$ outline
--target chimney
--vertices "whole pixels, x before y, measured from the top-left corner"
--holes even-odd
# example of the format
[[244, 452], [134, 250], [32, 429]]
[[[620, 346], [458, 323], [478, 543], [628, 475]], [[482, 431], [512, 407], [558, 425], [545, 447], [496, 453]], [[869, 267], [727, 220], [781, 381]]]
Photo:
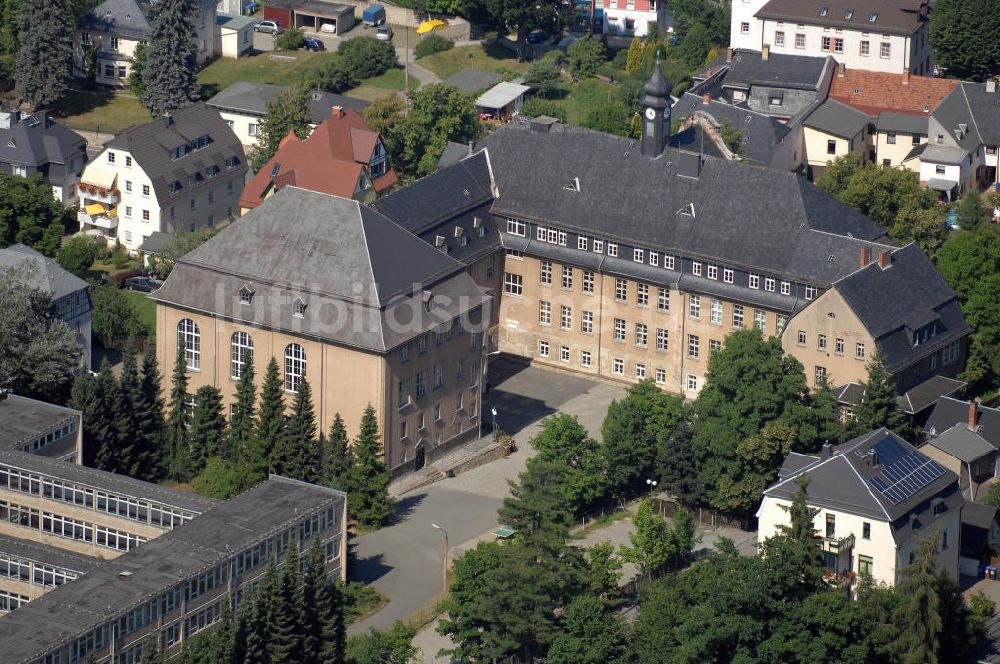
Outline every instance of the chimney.
[[762, 44], [761, 57], [762, 61], [767, 61], [769, 58], [769, 54], [770, 48], [769, 44]]
[[988, 78], [986, 82], [985, 88], [987, 93], [996, 93], [997, 89], [997, 78]]
[[322, 100], [323, 95], [323, 91], [317, 87], [311, 91], [311, 96], [312, 100], [317, 101]]
[[843, 78], [845, 74], [846, 70], [846, 65], [843, 63], [839, 63], [838, 66], [838, 78]]
[[0, 111], [0, 129], [9, 129], [19, 122], [20, 118], [20, 111], [16, 109], [8, 112]]
[[339, 105], [334, 105], [331, 109], [331, 117], [339, 118], [344, 117], [345, 113], [344, 108]]
[[902, 85], [908, 85], [910, 81], [910, 73], [911, 72], [907, 71], [903, 74], [902, 82], [901, 80]]
[[891, 266], [891, 252], [888, 250], [882, 250], [879, 255], [879, 266], [883, 271]]
[[702, 95], [702, 100], [704, 105], [709, 105], [711, 101], [711, 95], [707, 93], [706, 93]]
[[976, 400], [974, 399], [969, 401], [968, 416], [968, 427], [970, 431], [975, 431], [976, 427], [977, 413], [977, 408], [978, 404]]
[[822, 447], [821, 455], [821, 459], [827, 459], [831, 458], [833, 446], [829, 442], [825, 442]]
[[468, 145], [468, 156], [472, 156], [474, 149], [474, 142], [469, 140]]
[[169, 127], [173, 125], [174, 121], [171, 114], [169, 112], [164, 114], [163, 119], [164, 117], [164, 123], [166, 127]]
[[732, 63], [733, 59], [733, 52], [734, 54], [733, 48], [727, 48], [726, 53], [726, 63]]
[[860, 251], [860, 268], [865, 268], [871, 261], [871, 249], [868, 247], [862, 247]]

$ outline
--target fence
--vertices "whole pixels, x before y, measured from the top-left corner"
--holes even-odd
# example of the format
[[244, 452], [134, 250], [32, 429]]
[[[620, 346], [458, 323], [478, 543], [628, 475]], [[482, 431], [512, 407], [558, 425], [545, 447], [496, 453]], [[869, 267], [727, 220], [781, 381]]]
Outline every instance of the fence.
[[654, 511], [668, 519], [680, 509], [687, 509], [696, 519], [699, 524], [710, 528], [727, 527], [748, 531], [755, 525], [752, 517], [748, 514], [727, 514], [706, 507], [690, 508], [685, 508], [674, 499], [666, 498], [655, 498], [653, 502]]

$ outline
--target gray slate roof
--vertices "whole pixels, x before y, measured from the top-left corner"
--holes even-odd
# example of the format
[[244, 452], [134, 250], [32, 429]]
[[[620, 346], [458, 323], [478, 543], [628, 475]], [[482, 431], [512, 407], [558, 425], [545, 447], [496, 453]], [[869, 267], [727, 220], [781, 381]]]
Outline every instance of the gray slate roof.
[[[925, 424], [925, 430], [931, 436], [947, 430], [957, 423], [968, 423], [969, 402], [947, 396], [939, 398]], [[977, 404], [977, 418], [976, 422], [979, 434], [996, 449], [1000, 450], [1000, 410]]]
[[[212, 311], [227, 318], [381, 352], [386, 351], [407, 340], [488, 301], [459, 262], [424, 242], [376, 211], [351, 200], [287, 186], [208, 241], [180, 259], [163, 286], [152, 295], [153, 299], [181, 307]], [[250, 283], [256, 291], [250, 306], [239, 303], [239, 289]], [[436, 294], [434, 309], [425, 314], [422, 300], [424, 288]], [[305, 317], [292, 316], [292, 301], [299, 297], [307, 304]]]
[[44, 256], [35, 250], [19, 243], [0, 250], [0, 267], [16, 267], [28, 262], [34, 265], [31, 282], [29, 286], [49, 293], [54, 301], [87, 288], [87, 283], [58, 265], [55, 261]]
[[470, 152], [469, 146], [464, 144], [448, 141], [442, 154], [438, 161], [438, 168], [444, 168], [456, 163], [469, 156]]
[[13, 394], [9, 394], [0, 399], [0, 449], [17, 449], [23, 444], [36, 438], [45, 433], [74, 421], [78, 421], [81, 416], [80, 411]]
[[927, 135], [927, 115], [916, 115], [884, 111], [879, 113], [876, 122], [876, 129], [882, 131], [894, 131], [915, 134]]
[[989, 146], [1000, 146], [1000, 91], [991, 93], [987, 91], [985, 84], [981, 83], [962, 82], [960, 86], [963, 90], [975, 121], [977, 130], [985, 144]]
[[[529, 120], [517, 117], [479, 144], [487, 151], [499, 195], [493, 206], [494, 214], [551, 223], [570, 230], [618, 239], [623, 244], [635, 243], [758, 269], [807, 281], [830, 284], [855, 270], [860, 246], [885, 238], [884, 229], [795, 174], [708, 157], [697, 179], [678, 176], [678, 151], [670, 149], [654, 161], [641, 156], [637, 141], [556, 123], [547, 131], [533, 131]], [[695, 219], [677, 213], [691, 203], [696, 211]], [[609, 195], [607, 185], [609, 170], [615, 173], [614, 195]], [[570, 191], [564, 187], [578, 177], [581, 191]], [[523, 155], [531, 153], [531, 164], [528, 168]]]
[[832, 392], [838, 403], [852, 405], [860, 403], [864, 395], [865, 389], [863, 384], [855, 382], [849, 382], [832, 388]]
[[968, 383], [940, 375], [935, 375], [915, 386], [897, 398], [897, 403], [901, 411], [910, 414], [915, 414], [919, 413], [935, 404], [939, 397], [952, 394], [964, 387]]
[[[215, 95], [205, 103], [219, 110], [227, 110], [262, 117], [266, 114], [267, 103], [273, 100], [284, 88], [278, 85], [238, 81]], [[367, 101], [320, 90], [310, 90], [307, 99], [310, 111], [311, 122], [318, 125], [329, 117], [333, 106], [337, 105], [360, 112], [369, 105]]]
[[[451, 257], [467, 263], [499, 247], [500, 241], [490, 210], [493, 199], [492, 181], [486, 152], [479, 152], [474, 155], [444, 168], [406, 187], [397, 189], [375, 201], [374, 207], [393, 221], [432, 245], [436, 243], [437, 236], [443, 236]], [[455, 228], [460, 228], [467, 241], [464, 247], [456, 236]], [[485, 230], [481, 236], [473, 220], [477, 218]], [[462, 146], [467, 154], [469, 148]]]
[[[834, 287], [863, 322], [883, 352], [886, 367], [893, 373], [928, 354], [932, 348], [940, 348], [967, 335], [972, 330], [962, 316], [956, 294], [915, 243], [893, 251], [891, 267], [884, 270], [879, 267], [877, 261], [835, 283]], [[916, 347], [913, 342], [913, 332], [933, 323], [937, 325], [937, 335]]]
[[992, 506], [974, 502], [966, 502], [963, 508], [961, 518], [962, 524], [985, 530], [991, 529], [997, 518], [997, 513], [999, 508]]
[[754, 86], [761, 85], [777, 88], [811, 90], [816, 91], [819, 87], [825, 66], [833, 58], [793, 55], [771, 52], [767, 60], [763, 60], [761, 52], [734, 48], [733, 59], [722, 81], [723, 86], [747, 88]]
[[965, 423], [957, 423], [945, 431], [929, 439], [926, 444], [934, 447], [966, 463], [970, 463], [996, 452], [995, 448], [979, 435], [969, 429]]
[[[81, 22], [81, 29], [109, 33], [136, 39], [148, 39], [150, 27], [150, 18], [153, 3], [148, 0], [106, 0], [87, 12]], [[217, 0], [196, 0], [197, 10], [201, 11], [210, 10], [217, 5]]]
[[175, 236], [169, 233], [159, 231], [155, 231], [148, 236], [139, 249], [141, 253], [157, 254], [165, 248], [169, 246], [174, 241]]
[[[871, 32], [910, 35], [925, 19], [921, 18], [919, 11], [922, 5], [928, 4], [927, 0], [853, 0], [849, 3], [832, 3], [828, 0], [772, 0], [758, 11], [755, 16], [778, 20], [786, 20], [796, 23], [803, 23]], [[875, 22], [869, 22], [869, 16], [874, 12], [878, 14]], [[828, 8], [827, 16], [820, 16], [821, 8]], [[845, 16], [848, 9], [854, 10], [850, 19]]]
[[463, 92], [474, 93], [487, 89], [499, 82], [502, 78], [501, 74], [472, 68], [464, 68], [446, 79], [444, 83], [456, 86]]
[[[703, 97], [686, 92], [674, 105], [672, 111], [673, 118], [686, 118], [699, 111], [708, 114], [720, 125], [727, 121], [735, 129], [743, 132], [743, 140], [739, 151], [745, 158], [763, 165], [770, 165], [776, 147], [791, 130], [788, 126], [769, 116], [744, 108], [737, 107], [721, 101], [713, 100], [704, 105]], [[691, 149], [697, 150], [699, 142], [689, 143]], [[671, 140], [675, 139], [680, 137], [676, 134]], [[711, 142], [706, 140], [706, 146]]]
[[870, 116], [842, 103], [832, 99], [827, 99], [824, 103], [815, 109], [803, 122], [803, 126], [813, 128], [841, 138], [850, 139], [857, 135], [864, 127], [873, 120]]
[[254, 543], [276, 534], [291, 523], [323, 510], [344, 498], [343, 492], [273, 476], [269, 480], [219, 505], [212, 510], [113, 560], [105, 561], [84, 576], [53, 590], [15, 611], [0, 618], [0, 650], [9, 664], [26, 664], [96, 627], [121, 615], [177, 583], [208, 569]]
[[[979, 133], [976, 119], [969, 102], [966, 86], [962, 84], [955, 87], [934, 110], [930, 117], [941, 129], [945, 135], [946, 143], [936, 144], [936, 136], [929, 136], [929, 144], [923, 155], [923, 159], [945, 163], [960, 163], [967, 153], [976, 150], [984, 141]], [[966, 130], [959, 136], [955, 133], [962, 129], [963, 124]], [[956, 144], [958, 149], [953, 148]]]
[[9, 129], [0, 129], [0, 163], [30, 166], [38, 168], [51, 163], [66, 164], [76, 157], [81, 157], [86, 162], [86, 142], [84, 138], [70, 129], [50, 119], [46, 111], [39, 111], [34, 114], [23, 117]]
[[[188, 176], [198, 173], [204, 174], [209, 167], [216, 166], [226, 172], [226, 160], [235, 157], [238, 161], [238, 169], [246, 171], [245, 157], [242, 145], [234, 132], [215, 110], [201, 101], [175, 112], [169, 120], [161, 118], [148, 123], [127, 128], [105, 143], [106, 148], [127, 150], [150, 179], [157, 199], [161, 206], [165, 205], [171, 197], [182, 195], [188, 187]], [[176, 160], [171, 160], [171, 150], [207, 134], [210, 140], [208, 147], [188, 154]], [[178, 180], [182, 188], [177, 194], [169, 194], [169, 186]]]
[[764, 495], [791, 501], [799, 487], [795, 479], [801, 475], [809, 475], [809, 505], [823, 507], [891, 523], [897, 543], [912, 536], [908, 518], [913, 515], [925, 524], [931, 523], [931, 500], [937, 498], [944, 499], [947, 509], [958, 509], [963, 503], [956, 475], [947, 470], [908, 498], [894, 505], [870, 483], [872, 478], [881, 474], [885, 467], [885, 462], [872, 467], [867, 460], [867, 451], [887, 438], [926, 463], [930, 459], [884, 427], [867, 433], [832, 449], [829, 457], [817, 456], [815, 462], [802, 466], [799, 458], [790, 463], [798, 469], [787, 473], [765, 491]]

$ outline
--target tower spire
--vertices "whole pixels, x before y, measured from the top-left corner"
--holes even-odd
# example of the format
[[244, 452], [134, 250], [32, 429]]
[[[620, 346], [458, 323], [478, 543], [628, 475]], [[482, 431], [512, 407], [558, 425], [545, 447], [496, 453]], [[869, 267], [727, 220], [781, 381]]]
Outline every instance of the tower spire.
[[669, 139], [671, 120], [671, 109], [672, 101], [670, 95], [673, 86], [662, 74], [659, 57], [657, 56], [652, 75], [643, 87], [644, 97], [642, 102], [644, 119], [643, 126], [642, 153], [646, 156], [652, 158], [659, 156], [663, 151]]

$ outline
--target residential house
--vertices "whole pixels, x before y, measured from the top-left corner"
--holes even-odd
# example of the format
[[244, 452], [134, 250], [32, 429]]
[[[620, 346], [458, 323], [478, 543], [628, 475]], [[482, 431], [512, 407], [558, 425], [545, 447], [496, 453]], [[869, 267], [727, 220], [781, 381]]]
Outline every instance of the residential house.
[[692, 76], [693, 84], [689, 92], [698, 96], [708, 95], [711, 99], [724, 102], [787, 122], [825, 100], [836, 65], [834, 58], [784, 54], [766, 47], [761, 50], [729, 49]]
[[932, 4], [929, 0], [864, 0], [860, 2], [821, 0], [732, 0], [730, 46], [760, 51], [765, 46], [769, 46], [772, 52], [817, 56], [831, 56], [848, 67], [873, 71], [908, 72], [919, 75], [930, 75], [933, 70], [932, 50], [928, 40], [928, 27]]
[[976, 577], [983, 575], [983, 566], [993, 564], [994, 557], [1000, 550], [1000, 508], [980, 503], [967, 502], [962, 510], [960, 564], [960, 574], [967, 576]]
[[841, 64], [831, 83], [829, 97], [873, 118], [874, 129], [865, 161], [891, 167], [900, 166], [919, 172], [919, 156], [927, 142], [928, 118], [959, 83], [955, 80], [912, 75], [908, 72], [899, 73], [877, 72], [849, 68]]
[[236, 206], [245, 178], [247, 167], [242, 146], [233, 131], [215, 110], [199, 102], [160, 119], [126, 129], [104, 144], [104, 148], [86, 168], [78, 186], [82, 205], [78, 214], [81, 230], [105, 237], [109, 243], [119, 242], [133, 253], [137, 253], [145, 239], [155, 232], [193, 231], [225, 224], [238, 214]]
[[[236, 134], [243, 145], [247, 148], [258, 146], [262, 121], [267, 111], [267, 104], [274, 100], [284, 88], [281, 86], [240, 81], [232, 84], [214, 96], [206, 102], [210, 107], [215, 108]], [[333, 106], [339, 106], [359, 113], [370, 104], [367, 101], [316, 89], [310, 91], [307, 100], [310, 116], [310, 127], [313, 129], [329, 117]]]
[[926, 538], [937, 538], [938, 567], [957, 581], [959, 572], [959, 540], [964, 503], [955, 474], [883, 427], [835, 447], [827, 444], [819, 455], [790, 454], [784, 461], [776, 483], [766, 489], [757, 513], [759, 543], [779, 533], [780, 526], [789, 524], [788, 508], [803, 482], [807, 481], [807, 503], [815, 510], [814, 527], [830, 577], [851, 581], [864, 574], [877, 582], [894, 585], [907, 565], [914, 563], [916, 550]]
[[[585, 31], [592, 28], [595, 33], [613, 36], [643, 37], [648, 34], [651, 26], [656, 25], [662, 33], [673, 32], [673, 16], [667, 7], [668, 3], [661, 0], [592, 0], [573, 2], [580, 20], [579, 27]], [[583, 25], [586, 21], [586, 15], [592, 12], [591, 25]]]
[[369, 130], [357, 111], [334, 106], [325, 120], [315, 128], [307, 138], [301, 140], [291, 132], [282, 140], [276, 153], [247, 183], [239, 200], [242, 215], [284, 187], [292, 186], [342, 197], [366, 200], [385, 192], [399, 181], [389, 163], [387, 150], [378, 133]]
[[88, 290], [88, 284], [38, 252], [22, 244], [16, 244], [0, 250], [0, 267], [19, 268], [28, 267], [27, 285], [48, 294], [60, 320], [76, 333], [76, 340], [81, 349], [79, 364], [82, 369], [89, 370], [91, 366], [91, 330], [92, 308]]
[[[852, 382], [859, 383], [867, 378], [866, 365], [876, 351], [880, 351], [886, 369], [894, 376], [897, 393], [903, 394], [937, 376], [954, 377], [963, 368], [967, 350], [967, 337], [971, 330], [962, 315], [955, 293], [914, 242], [904, 247], [885, 247], [873, 253], [868, 247], [860, 249], [857, 261], [845, 275], [835, 280], [812, 304], [792, 316], [781, 336], [784, 349], [803, 363], [810, 387], [817, 387], [823, 380], [833, 385]], [[936, 383], [945, 394], [955, 389], [949, 385]], [[830, 260], [835, 262], [839, 255], [831, 249]]]
[[490, 296], [470, 277], [464, 264], [426, 243], [376, 211], [347, 198], [286, 186], [208, 241], [180, 259], [165, 282], [151, 297], [157, 302], [157, 357], [166, 366], [173, 366], [178, 352], [184, 352], [191, 392], [206, 384], [218, 387], [229, 405], [249, 352], [253, 353], [257, 372], [273, 357], [281, 368], [286, 401], [291, 402], [306, 377], [311, 385], [319, 430], [327, 430], [338, 412], [343, 418], [350, 436], [356, 435], [364, 408], [374, 407], [383, 443], [384, 462], [396, 474], [410, 471], [465, 442], [479, 438], [481, 390], [484, 365], [483, 320], [489, 320]]
[[[77, 75], [86, 76], [91, 66], [90, 58], [94, 57], [94, 80], [101, 84], [122, 87], [127, 86], [133, 56], [137, 45], [149, 42], [151, 13], [155, 3], [151, 0], [105, 0], [86, 13], [74, 36], [74, 61]], [[196, 30], [195, 45], [196, 62], [200, 65], [216, 57], [216, 0], [197, 0], [195, 4], [194, 24]]]
[[82, 464], [82, 413], [77, 410], [13, 394], [0, 394], [0, 421], [4, 422], [0, 433], [0, 450], [14, 450], [51, 457], [72, 463]]
[[963, 490], [967, 490], [969, 500], [982, 499], [982, 485], [996, 478], [1000, 468], [1000, 411], [980, 405], [977, 401], [965, 401], [945, 396], [935, 402], [923, 430], [926, 441], [922, 450], [959, 475]]
[[822, 176], [829, 162], [853, 152], [861, 154], [863, 163], [868, 163], [873, 142], [872, 117], [829, 97], [803, 120], [804, 151], [807, 164], [807, 176], [814, 181]]
[[998, 180], [997, 158], [1000, 145], [1000, 97], [997, 81], [993, 79], [982, 84], [963, 82], [956, 86], [931, 114], [928, 123], [929, 142], [920, 154], [920, 180], [928, 187], [938, 191], [949, 200], [957, 197], [968, 190], [977, 191], [983, 187], [995, 184]]
[[23, 114], [18, 109], [7, 112], [0, 111], [0, 172], [25, 177], [40, 174], [45, 183], [51, 187], [54, 198], [65, 205], [74, 205], [77, 200], [75, 184], [87, 160], [86, 141], [77, 133], [49, 118], [47, 111], [38, 111], [33, 114]]

